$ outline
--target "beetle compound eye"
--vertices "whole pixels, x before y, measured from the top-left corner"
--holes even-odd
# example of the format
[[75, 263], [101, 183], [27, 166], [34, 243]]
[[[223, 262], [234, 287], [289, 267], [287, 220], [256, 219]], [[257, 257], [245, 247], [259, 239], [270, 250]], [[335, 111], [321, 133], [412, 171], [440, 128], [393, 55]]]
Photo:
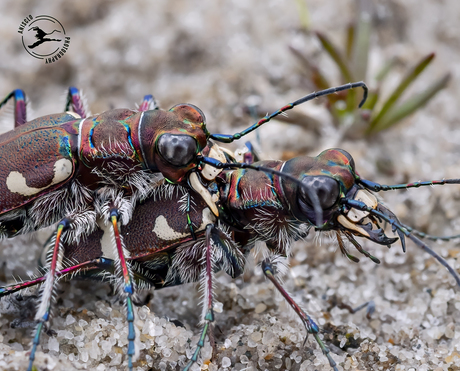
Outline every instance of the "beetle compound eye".
[[311, 192], [316, 194], [322, 209], [325, 210], [331, 208], [337, 201], [339, 194], [339, 186], [338, 182], [334, 179], [330, 177], [326, 176], [306, 176], [301, 182], [311, 191], [307, 192], [304, 188], [300, 188], [301, 200], [309, 206], [313, 206], [314, 203], [309, 194]]
[[169, 163], [175, 166], [184, 166], [190, 163], [194, 158], [196, 154], [197, 150], [197, 144], [194, 138], [190, 136], [186, 135], [162, 134], [158, 140], [157, 144], [157, 148], [160, 155]]

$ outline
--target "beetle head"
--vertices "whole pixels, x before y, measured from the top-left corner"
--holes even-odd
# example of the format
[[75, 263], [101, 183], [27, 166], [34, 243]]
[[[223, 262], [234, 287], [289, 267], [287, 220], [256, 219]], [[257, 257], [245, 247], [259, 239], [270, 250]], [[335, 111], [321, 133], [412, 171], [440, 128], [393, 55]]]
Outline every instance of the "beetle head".
[[[283, 172], [287, 172], [301, 180], [301, 186], [288, 181], [283, 181], [283, 189], [287, 199], [293, 204], [292, 211], [297, 218], [315, 225], [317, 229], [326, 231], [333, 230], [346, 233], [347, 236], [354, 235], [365, 237], [378, 244], [387, 245], [394, 243], [398, 238], [388, 238], [380, 227], [376, 218], [368, 212], [344, 206], [344, 200], [353, 200], [361, 202], [371, 209], [383, 212], [387, 215], [395, 218], [394, 214], [382, 206], [374, 195], [357, 182], [358, 176], [355, 170], [354, 161], [350, 154], [343, 150], [331, 149], [323, 152], [315, 158], [305, 157], [300, 157], [287, 161], [283, 168]], [[318, 210], [321, 217], [320, 223], [318, 223]]]
[[139, 140], [145, 165], [148, 168], [153, 171], [160, 171], [170, 182], [177, 183], [184, 181], [187, 173], [198, 166], [196, 160], [196, 156], [207, 146], [207, 137], [205, 123], [205, 117], [202, 111], [196, 106], [189, 104], [180, 104], [173, 107], [168, 111], [157, 110], [145, 111], [140, 123], [139, 136]]
[[203, 128], [205, 128], [205, 115], [199, 108], [191, 104], [179, 104], [171, 108], [169, 112], [173, 114], [174, 120], [173, 126], [169, 124], [167, 130], [159, 135], [156, 142], [156, 150], [165, 162], [173, 167], [181, 168], [186, 167], [194, 161], [197, 154], [203, 149], [206, 144], [206, 139], [203, 144], [202, 138], [204, 133]]

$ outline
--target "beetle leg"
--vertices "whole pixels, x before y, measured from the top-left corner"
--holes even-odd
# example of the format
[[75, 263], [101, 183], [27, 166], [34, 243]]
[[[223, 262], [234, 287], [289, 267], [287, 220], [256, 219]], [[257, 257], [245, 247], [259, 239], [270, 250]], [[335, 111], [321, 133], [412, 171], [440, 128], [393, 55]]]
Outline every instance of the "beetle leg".
[[87, 118], [90, 114], [89, 110], [88, 110], [86, 102], [82, 94], [78, 89], [74, 87], [70, 87], [68, 90], [66, 102], [65, 111], [72, 111], [79, 115], [82, 118]]
[[139, 106], [138, 110], [141, 112], [142, 112], [150, 110], [158, 110], [159, 108], [158, 104], [154, 97], [151, 95], [145, 95], [143, 99], [143, 100]]
[[40, 335], [45, 323], [49, 320], [52, 299], [55, 282], [57, 277], [56, 273], [61, 269], [64, 251], [62, 241], [62, 235], [65, 230], [68, 229], [71, 223], [71, 219], [65, 218], [58, 224], [55, 235], [52, 240], [54, 240], [54, 248], [48, 272], [46, 273], [39, 306], [35, 318], [38, 323], [33, 340], [33, 344], [29, 359], [28, 371], [32, 370], [33, 363], [37, 347], [39, 345]]
[[367, 308], [366, 311], [366, 318], [370, 320], [372, 315], [375, 311], [375, 302], [372, 300], [362, 304], [355, 308], [353, 308], [349, 305], [342, 303], [338, 304], [337, 307], [341, 309], [345, 309], [349, 311], [349, 313], [353, 314], [363, 309], [363, 308]]
[[12, 98], [14, 98], [14, 119], [15, 123], [14, 127], [16, 128], [26, 123], [27, 121], [27, 102], [26, 97], [24, 91], [20, 89], [16, 89], [9, 94], [4, 100], [0, 102], [0, 109]]
[[134, 342], [135, 338], [133, 301], [133, 297], [135, 289], [131, 267], [126, 260], [125, 255], [129, 255], [125, 247], [120, 234], [118, 220], [120, 216], [118, 209], [113, 205], [110, 209], [110, 221], [112, 225], [113, 243], [116, 251], [115, 252], [118, 257], [116, 261], [116, 275], [122, 279], [118, 288], [120, 292], [125, 298], [127, 314], [128, 330], [128, 349], [127, 353], [128, 357], [128, 369], [131, 371], [133, 368], [132, 361], [135, 350]]
[[[85, 270], [85, 272], [90, 272], [94, 269], [103, 269], [106, 259], [100, 258], [70, 266], [61, 270], [56, 271], [55, 278], [61, 278], [70, 274], [75, 274], [82, 270]], [[39, 285], [45, 282], [47, 275], [46, 275], [29, 280], [17, 283], [2, 287], [0, 287], [0, 298], [10, 295], [14, 293], [33, 286]]]
[[202, 280], [201, 285], [203, 289], [203, 300], [204, 298], [203, 307], [203, 320], [204, 324], [200, 338], [198, 342], [197, 347], [189, 362], [186, 366], [183, 371], [188, 371], [193, 364], [197, 362], [199, 353], [204, 346], [205, 339], [210, 327], [214, 321], [213, 298], [214, 262], [213, 250], [211, 240], [211, 235], [214, 228], [213, 224], [208, 224], [206, 228], [206, 242], [205, 261], [206, 265], [201, 276]]
[[306, 341], [308, 337], [308, 334], [313, 334], [317, 342], [323, 353], [327, 358], [331, 367], [332, 367], [334, 371], [338, 371], [337, 365], [335, 361], [331, 357], [329, 348], [327, 347], [319, 337], [319, 327], [311, 318], [294, 300], [278, 281], [275, 276], [275, 269], [270, 257], [262, 261], [262, 267], [264, 275], [273, 283], [275, 287], [281, 294], [285, 298], [288, 303], [294, 310], [300, 318], [307, 331], [307, 336], [304, 341]]

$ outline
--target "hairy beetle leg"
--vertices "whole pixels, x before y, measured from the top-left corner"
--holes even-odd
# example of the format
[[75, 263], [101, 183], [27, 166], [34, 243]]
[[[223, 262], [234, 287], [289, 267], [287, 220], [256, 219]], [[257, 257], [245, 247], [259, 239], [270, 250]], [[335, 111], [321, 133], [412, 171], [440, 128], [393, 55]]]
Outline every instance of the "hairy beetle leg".
[[211, 236], [215, 225], [209, 224], [206, 228], [206, 247], [205, 258], [206, 264], [205, 269], [202, 273], [202, 281], [201, 283], [203, 291], [203, 298], [204, 300], [203, 305], [204, 315], [203, 320], [204, 324], [200, 338], [198, 342], [197, 347], [189, 362], [186, 366], [183, 371], [188, 371], [193, 364], [197, 362], [199, 353], [204, 346], [205, 339], [211, 326], [214, 321], [213, 300], [213, 283], [214, 275], [213, 258], [214, 260]]
[[144, 112], [150, 110], [158, 110], [159, 108], [158, 102], [157, 102], [153, 96], [149, 94], [144, 96], [143, 100], [139, 106], [138, 110], [142, 112]]
[[[76, 274], [83, 270], [90, 272], [99, 268], [98, 273], [100, 269], [104, 269], [106, 264], [105, 262], [107, 259], [102, 258], [100, 259], [96, 259], [77, 264], [63, 269], [56, 272], [56, 278], [61, 278], [69, 274]], [[0, 287], [0, 298], [5, 297], [14, 293], [34, 286], [39, 285], [45, 282], [47, 275], [26, 281], [21, 282], [2, 287]]]
[[26, 123], [27, 121], [27, 102], [26, 97], [24, 91], [20, 89], [16, 89], [9, 94], [4, 100], [0, 102], [0, 110], [12, 97], [14, 100], [14, 119], [15, 123], [14, 127], [16, 128]]
[[304, 344], [308, 338], [308, 334], [312, 334], [317, 342], [323, 353], [327, 358], [331, 367], [332, 367], [334, 371], [338, 371], [336, 362], [331, 357], [329, 348], [323, 343], [319, 336], [319, 327], [311, 318], [294, 300], [282, 286], [276, 278], [275, 275], [274, 267], [272, 263], [269, 258], [262, 261], [262, 269], [265, 276], [273, 283], [275, 287], [281, 294], [297, 314], [300, 318], [307, 331], [307, 335]]
[[67, 95], [66, 102], [65, 111], [69, 111], [71, 110], [77, 114], [82, 118], [87, 118], [90, 114], [86, 106], [85, 100], [82, 95], [78, 88], [73, 87], [69, 87]]
[[132, 271], [130, 266], [125, 257], [127, 251], [123, 243], [119, 230], [119, 226], [118, 219], [120, 215], [117, 208], [112, 207], [110, 211], [110, 221], [112, 225], [113, 239], [114, 245], [118, 259], [116, 262], [116, 270], [117, 276], [122, 278], [123, 282], [120, 281], [119, 289], [125, 298], [128, 327], [128, 349], [127, 353], [128, 357], [128, 369], [131, 371], [133, 368], [132, 360], [135, 353], [135, 347], [134, 343], [135, 337], [134, 320], [133, 299], [134, 291], [135, 291]]
[[39, 307], [35, 316], [35, 320], [38, 321], [33, 341], [33, 344], [29, 359], [28, 371], [32, 370], [33, 363], [37, 347], [39, 345], [40, 335], [45, 323], [49, 320], [52, 298], [57, 276], [56, 275], [57, 271], [61, 270], [64, 251], [62, 241], [62, 233], [70, 227], [71, 221], [69, 218], [64, 218], [58, 225], [55, 233], [51, 241], [54, 245], [51, 260], [49, 265], [49, 269], [45, 276], [44, 286], [42, 290]]

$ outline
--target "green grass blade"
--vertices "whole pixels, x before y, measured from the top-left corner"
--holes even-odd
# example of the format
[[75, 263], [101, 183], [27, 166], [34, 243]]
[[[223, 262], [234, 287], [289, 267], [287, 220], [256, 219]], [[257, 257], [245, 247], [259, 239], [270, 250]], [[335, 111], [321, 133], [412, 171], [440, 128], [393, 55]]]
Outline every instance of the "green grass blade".
[[[329, 39], [323, 34], [319, 32], [315, 32], [318, 38], [323, 47], [333, 60], [335, 62], [341, 73], [344, 83], [349, 82], [355, 81], [349, 68], [347, 62], [337, 47], [335, 47]], [[351, 112], [355, 110], [356, 106], [355, 102], [356, 100], [356, 95], [355, 91], [351, 90], [346, 93], [346, 107], [345, 112]]]
[[371, 122], [367, 132], [368, 133], [372, 132], [382, 119], [394, 106], [397, 101], [408, 87], [423, 71], [431, 62], [436, 54], [431, 53], [425, 57], [411, 70], [407, 74], [396, 88], [382, 107], [380, 111]]
[[375, 77], [376, 81], [380, 84], [383, 83], [383, 82], [388, 75], [391, 70], [395, 67], [396, 63], [396, 59], [394, 58], [393, 57], [390, 61], [386, 62], [382, 68], [379, 71]]
[[352, 57], [353, 46], [355, 41], [355, 31], [356, 29], [355, 24], [349, 24], [347, 28], [346, 45], [346, 57], [348, 61], [350, 61]]
[[400, 106], [391, 110], [379, 124], [373, 130], [373, 132], [384, 130], [391, 127], [423, 106], [437, 94], [441, 90], [445, 88], [450, 80], [451, 75], [448, 73], [428, 87], [426, 90], [413, 96]]
[[310, 21], [310, 17], [306, 0], [296, 0], [298, 11], [299, 18], [301, 26], [302, 29], [306, 31], [310, 31], [310, 26], [311, 22]]
[[364, 11], [361, 11], [356, 31], [356, 36], [354, 45], [352, 58], [353, 74], [358, 81], [362, 81], [366, 80], [367, 75], [368, 63], [368, 59], [370, 43], [370, 38], [372, 30], [371, 19], [370, 14]]
[[310, 60], [307, 55], [297, 48], [291, 45], [290, 44], [289, 50], [297, 57], [303, 68], [306, 76], [314, 83], [316, 89], [321, 90], [327, 89], [331, 86], [328, 81], [326, 77], [322, 74], [317, 66], [310, 62]]
[[[300, 50], [290, 44], [289, 48], [292, 53], [297, 57], [303, 67], [302, 72], [315, 86], [315, 90], [323, 90], [328, 88], [332, 86], [327, 79], [321, 72], [317, 66], [310, 62], [309, 58]], [[338, 122], [339, 118], [335, 105], [338, 99], [336, 94], [326, 95], [326, 99], [328, 100], [328, 108], [330, 112], [333, 117], [334, 122]]]
[[319, 32], [316, 32], [316, 36], [317, 36], [321, 44], [325, 50], [331, 57], [338, 67], [342, 75], [345, 82], [351, 82], [355, 81], [352, 76], [352, 74], [348, 66], [346, 61], [339, 51], [331, 42], [325, 35]]

